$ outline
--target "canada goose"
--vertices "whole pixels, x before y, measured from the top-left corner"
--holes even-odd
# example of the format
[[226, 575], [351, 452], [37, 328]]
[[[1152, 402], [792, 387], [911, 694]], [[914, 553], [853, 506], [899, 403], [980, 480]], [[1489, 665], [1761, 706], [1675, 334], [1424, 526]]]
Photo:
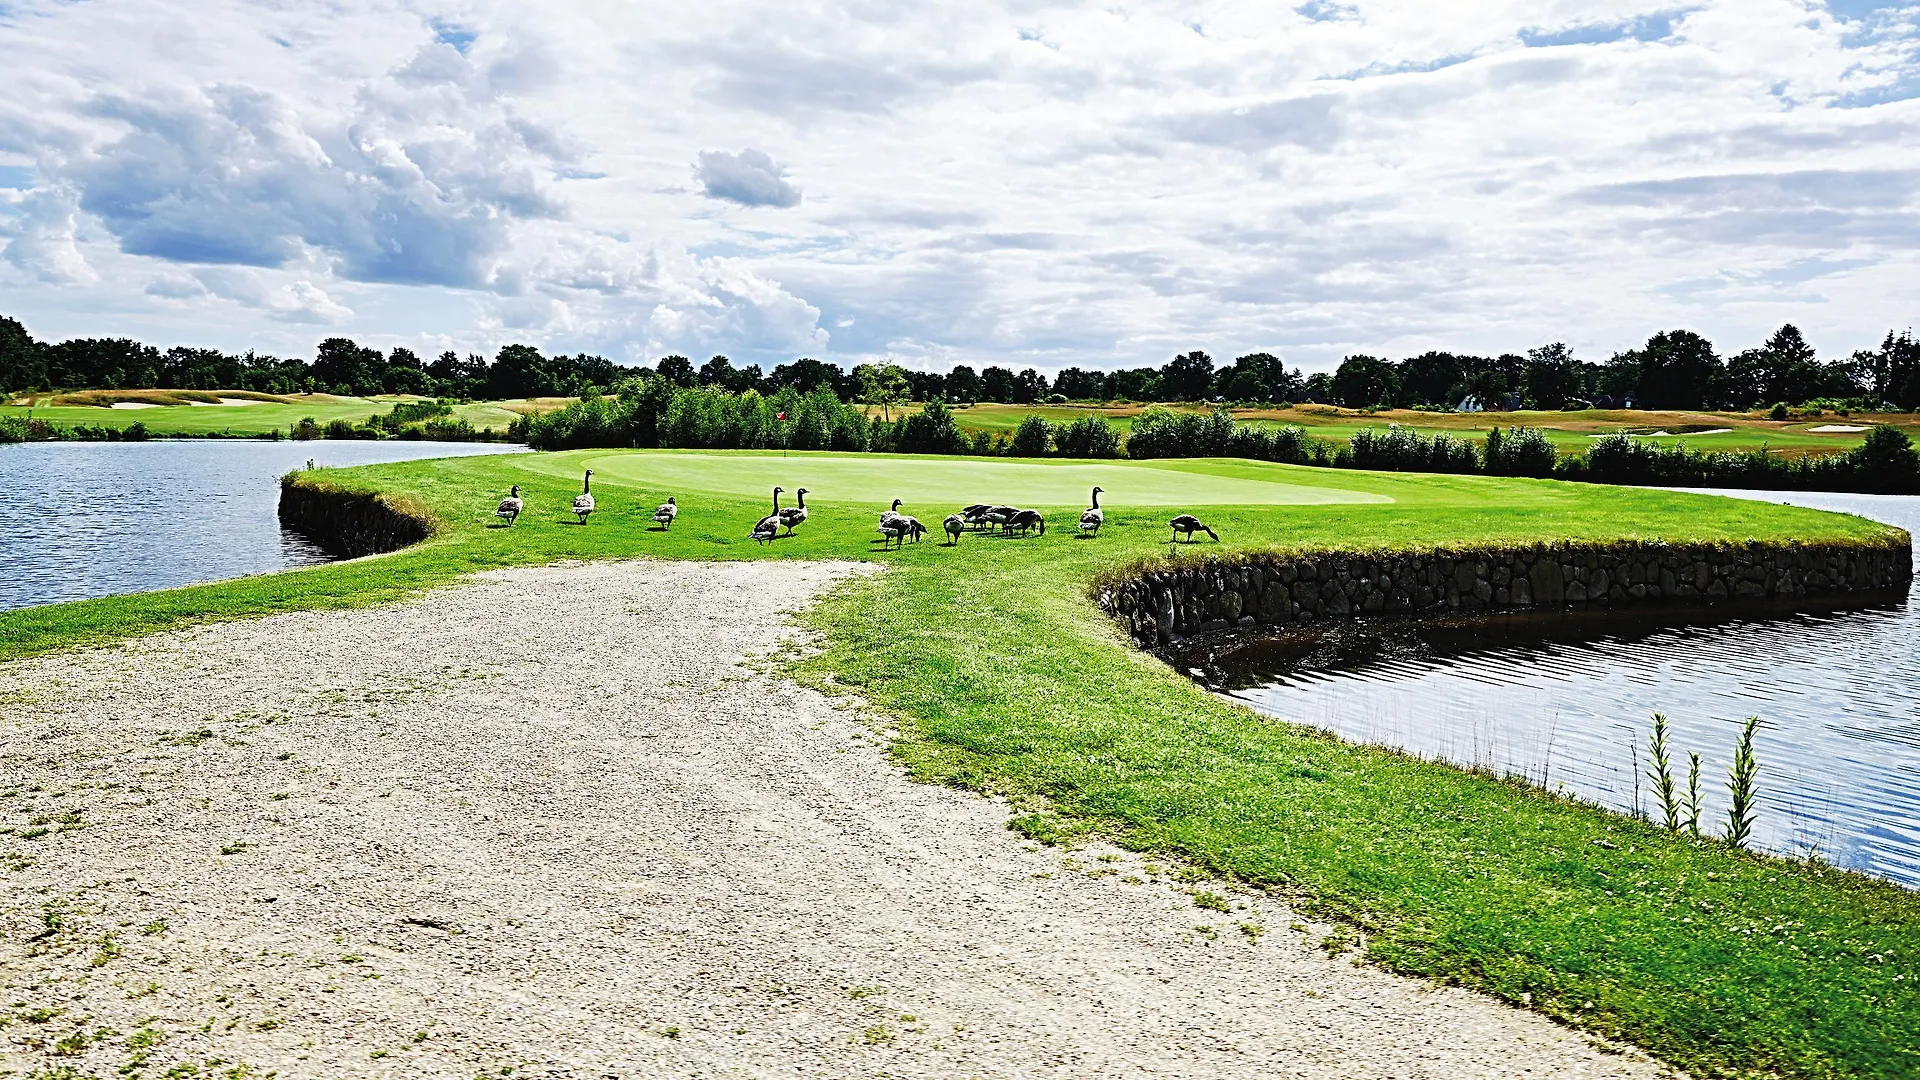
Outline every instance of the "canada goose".
[[883, 524], [892, 519], [900, 516], [898, 512], [903, 500], [897, 498], [892, 501], [891, 508], [881, 513], [879, 521]]
[[1091, 507], [1082, 513], [1079, 523], [1079, 527], [1082, 531], [1097, 534], [1104, 521], [1104, 515], [1099, 505], [1098, 497], [1104, 490], [1098, 486], [1093, 486], [1091, 493]]
[[667, 502], [657, 507], [653, 514], [653, 520], [665, 529], [670, 527], [678, 512], [676, 497], [670, 496]]
[[590, 491], [590, 484], [593, 470], [587, 468], [583, 481], [583, 492], [574, 498], [571, 510], [577, 515], [580, 524], [584, 525], [595, 508], [595, 500]]
[[949, 546], [957, 546], [958, 540], [965, 529], [966, 522], [962, 514], [949, 514], [944, 520], [943, 524], [944, 530], [949, 537]]
[[1040, 535], [1045, 536], [1045, 518], [1037, 511], [1027, 509], [1017, 511], [1007, 522], [1006, 527], [1010, 533], [1014, 529], [1018, 529], [1023, 537], [1029, 530], [1037, 526]]
[[792, 535], [793, 529], [807, 520], [808, 513], [804, 503], [804, 497], [809, 491], [805, 488], [799, 488], [796, 492], [797, 507], [775, 510], [780, 523], [786, 530], [786, 535]]
[[987, 504], [973, 504], [961, 509], [960, 515], [966, 525], [983, 530], [991, 524], [987, 516], [992, 507]]
[[1216, 543], [1220, 540], [1216, 532], [1191, 514], [1182, 514], [1171, 520], [1169, 524], [1174, 533], [1184, 533], [1190, 542], [1193, 532], [1205, 531]]
[[896, 522], [904, 527], [906, 536], [911, 538], [916, 543], [927, 531], [925, 526], [916, 519], [907, 515], [899, 515]]
[[512, 485], [509, 496], [499, 503], [495, 515], [504, 520], [509, 527], [514, 524], [524, 507], [524, 503], [520, 495], [518, 485]]
[[903, 542], [904, 538], [910, 530], [908, 523], [911, 519], [896, 514], [894, 517], [883, 520], [877, 527], [877, 531], [881, 534], [883, 541], [883, 551], [890, 545], [897, 545]]
[[758, 521], [750, 532], [750, 538], [760, 541], [770, 541], [776, 537], [780, 523], [781, 511], [779, 504], [779, 495], [785, 490], [777, 485], [772, 491], [773, 507], [772, 512]]
[[1011, 506], [1000, 505], [989, 507], [984, 514], [984, 518], [989, 524], [1000, 526], [1005, 532], [1010, 519], [1021, 511]]

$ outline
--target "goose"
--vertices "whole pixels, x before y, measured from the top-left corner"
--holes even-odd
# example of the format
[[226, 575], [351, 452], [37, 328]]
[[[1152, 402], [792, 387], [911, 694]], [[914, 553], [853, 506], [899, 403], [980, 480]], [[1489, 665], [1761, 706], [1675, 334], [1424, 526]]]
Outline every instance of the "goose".
[[499, 503], [496, 512], [496, 516], [504, 520], [509, 527], [514, 524], [524, 507], [524, 503], [518, 485], [512, 485], [509, 496]]
[[593, 470], [587, 468], [583, 482], [583, 492], [574, 498], [571, 510], [577, 515], [580, 524], [584, 525], [595, 508], [595, 500], [590, 491], [590, 484]]
[[785, 490], [777, 485], [772, 491], [773, 505], [772, 512], [758, 521], [750, 532], [750, 538], [760, 541], [771, 541], [777, 536], [782, 512], [779, 506], [779, 495]]
[[898, 512], [903, 500], [897, 498], [892, 501], [890, 509], [881, 513], [879, 521], [883, 524], [892, 519], [901, 516]]
[[1190, 514], [1182, 514], [1171, 520], [1169, 524], [1174, 533], [1184, 533], [1190, 542], [1193, 533], [1204, 531], [1216, 542], [1220, 541], [1217, 533], [1194, 516]]
[[669, 528], [676, 517], [678, 512], [677, 504], [675, 496], [670, 496], [667, 502], [657, 507], [653, 514], [653, 520], [664, 529]]
[[973, 504], [961, 509], [960, 514], [965, 524], [975, 528], [983, 530], [991, 524], [987, 516], [992, 507], [987, 504]]
[[1005, 532], [1009, 521], [1013, 516], [1019, 513], [1018, 509], [1011, 506], [1000, 505], [990, 507], [983, 513], [984, 520], [990, 524], [1001, 526]]
[[1024, 537], [1030, 529], [1037, 526], [1040, 535], [1045, 536], [1045, 519], [1039, 512], [1029, 509], [1017, 511], [1007, 522], [1006, 528], [1010, 531], [1017, 528]]
[[927, 531], [925, 526], [916, 519], [907, 515], [899, 515], [896, 519], [896, 523], [904, 527], [906, 536], [910, 537], [916, 543]]
[[1082, 513], [1079, 522], [1079, 527], [1082, 531], [1097, 534], [1103, 524], [1104, 515], [1099, 505], [1098, 496], [1104, 491], [1100, 486], [1094, 486], [1091, 492], [1091, 507]]
[[944, 520], [943, 525], [944, 530], [949, 537], [949, 546], [957, 546], [958, 540], [965, 529], [966, 522], [962, 514], [957, 513], [948, 515]]
[[881, 534], [883, 541], [883, 551], [890, 545], [898, 545], [904, 541], [904, 537], [909, 533], [910, 527], [908, 522], [912, 519], [897, 515], [891, 518], [883, 520], [877, 527], [877, 531]]
[[804, 497], [809, 491], [803, 487], [796, 490], [797, 507], [775, 510], [780, 524], [786, 529], [786, 535], [792, 535], [793, 529], [807, 520], [808, 513], [804, 503]]

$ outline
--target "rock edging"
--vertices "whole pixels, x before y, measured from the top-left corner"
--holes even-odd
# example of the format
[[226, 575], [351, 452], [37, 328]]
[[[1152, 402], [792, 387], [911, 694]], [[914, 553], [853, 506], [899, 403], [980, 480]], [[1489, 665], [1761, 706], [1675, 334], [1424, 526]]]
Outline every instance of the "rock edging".
[[278, 512], [279, 520], [337, 557], [354, 558], [393, 551], [420, 542], [433, 534], [437, 525], [429, 513], [405, 500], [381, 494], [349, 490], [319, 479], [291, 473], [282, 478]]
[[1897, 537], [1854, 543], [1673, 544], [1644, 542], [1493, 545], [1424, 551], [1340, 552], [1334, 551], [1250, 552], [1144, 565], [1096, 584], [1093, 599], [1145, 648], [1174, 644], [1191, 635], [1241, 626], [1292, 624], [1380, 615], [1417, 615], [1690, 601], [1694, 603], [1887, 591], [1906, 588], [1912, 579], [1912, 540], [1902, 531]]

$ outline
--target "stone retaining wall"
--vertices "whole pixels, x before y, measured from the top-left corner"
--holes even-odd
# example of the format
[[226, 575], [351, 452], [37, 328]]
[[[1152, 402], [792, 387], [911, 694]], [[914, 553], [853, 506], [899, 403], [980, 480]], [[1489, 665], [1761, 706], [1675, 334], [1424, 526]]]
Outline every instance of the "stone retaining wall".
[[1561, 544], [1358, 555], [1337, 553], [1241, 554], [1146, 570], [1134, 578], [1100, 585], [1095, 599], [1146, 647], [1176, 643], [1189, 636], [1230, 627], [1298, 623], [1381, 615], [1448, 614], [1462, 612], [1797, 597], [1907, 589], [1912, 576], [1912, 544], [1904, 532], [1895, 540], [1857, 544], [1670, 545], [1657, 543]]
[[295, 473], [282, 478], [278, 519], [336, 557], [352, 558], [398, 550], [427, 538], [433, 531], [433, 523], [427, 514], [396, 506], [385, 496], [343, 490], [323, 482], [310, 481]]

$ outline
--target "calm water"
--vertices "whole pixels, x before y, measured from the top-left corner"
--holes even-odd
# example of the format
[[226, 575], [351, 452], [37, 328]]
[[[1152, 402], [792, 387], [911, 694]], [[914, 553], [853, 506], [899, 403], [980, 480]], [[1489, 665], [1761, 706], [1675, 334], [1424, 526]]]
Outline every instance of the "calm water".
[[[1427, 756], [1518, 775], [1618, 810], [1657, 813], [1644, 773], [1651, 712], [1667, 714], [1678, 779], [1684, 785], [1687, 750], [1703, 755], [1702, 784], [1714, 833], [1724, 831], [1726, 773], [1739, 723], [1750, 714], [1764, 721], [1756, 740], [1761, 796], [1755, 842], [1771, 850], [1799, 855], [1815, 848], [1831, 862], [1920, 888], [1920, 595], [1859, 609], [1765, 613], [1732, 618], [1710, 609], [1686, 616], [1594, 613], [1460, 619], [1443, 626], [1344, 629], [1319, 636], [1250, 637], [1196, 649], [1172, 658], [1225, 694], [1269, 715]], [[1859, 514], [1920, 533], [1920, 498], [1847, 495], [1741, 493], [1752, 497]]]
[[291, 442], [183, 440], [140, 443], [37, 443], [0, 446], [0, 610], [237, 577], [326, 561], [329, 556], [278, 525], [278, 477], [312, 459], [325, 467], [511, 451], [519, 448], [493, 444], [368, 441]]

